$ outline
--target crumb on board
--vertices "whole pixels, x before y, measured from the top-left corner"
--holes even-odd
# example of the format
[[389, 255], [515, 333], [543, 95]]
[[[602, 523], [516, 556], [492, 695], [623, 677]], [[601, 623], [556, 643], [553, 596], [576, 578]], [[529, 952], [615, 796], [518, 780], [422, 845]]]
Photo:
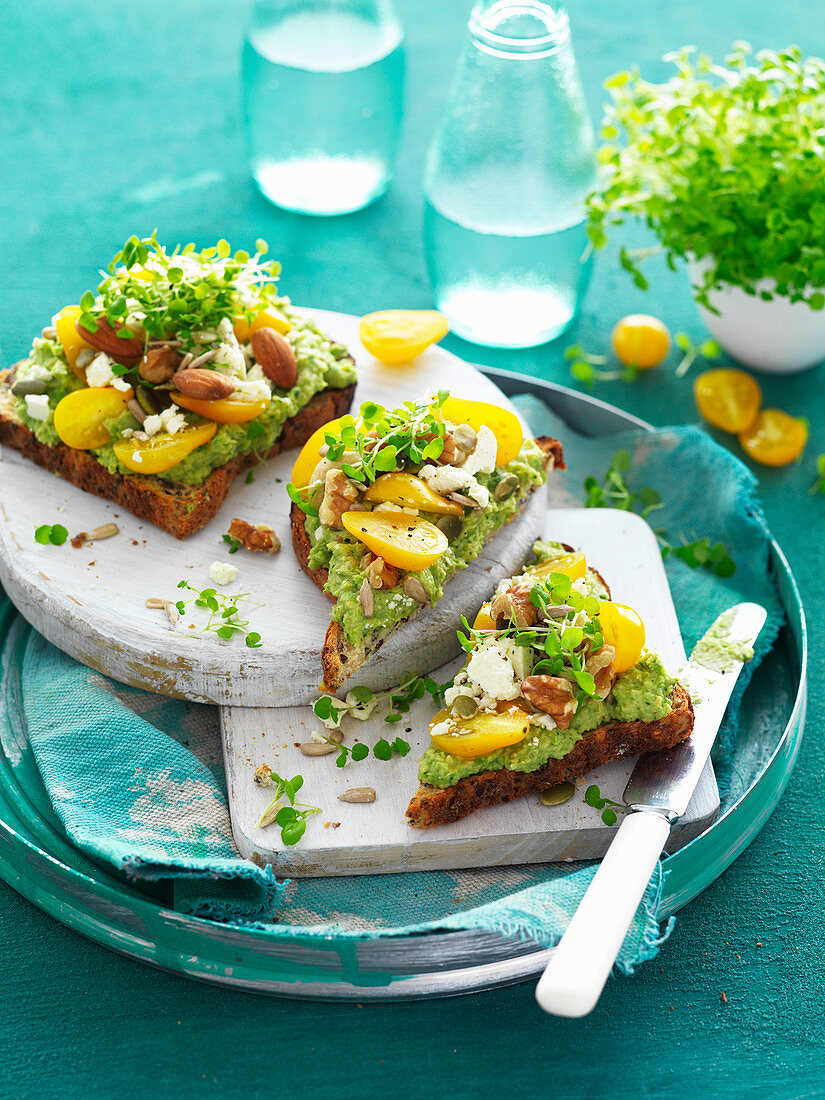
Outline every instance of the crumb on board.
[[726, 1004], [728, 1003], [728, 999], [725, 992], [723, 991], [720, 995], [720, 999], [722, 1004]]

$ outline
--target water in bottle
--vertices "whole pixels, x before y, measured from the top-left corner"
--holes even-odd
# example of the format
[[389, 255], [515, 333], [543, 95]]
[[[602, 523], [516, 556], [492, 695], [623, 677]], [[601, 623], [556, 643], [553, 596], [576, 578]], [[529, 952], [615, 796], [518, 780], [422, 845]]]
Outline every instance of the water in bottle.
[[349, 212], [365, 206], [384, 192], [391, 177], [402, 112], [404, 72], [403, 32], [387, 0], [264, 0], [257, 5], [243, 48], [244, 107], [253, 176], [261, 192], [275, 204], [299, 212], [329, 215]]
[[527, 347], [549, 341], [563, 332], [573, 320], [589, 274], [589, 251], [585, 229], [584, 199], [595, 180], [594, 138], [571, 48], [567, 16], [560, 4], [536, 0], [479, 0], [470, 21], [470, 40], [458, 71], [450, 104], [430, 152], [425, 187], [425, 250], [437, 307], [448, 316], [454, 332], [476, 343], [501, 347]]

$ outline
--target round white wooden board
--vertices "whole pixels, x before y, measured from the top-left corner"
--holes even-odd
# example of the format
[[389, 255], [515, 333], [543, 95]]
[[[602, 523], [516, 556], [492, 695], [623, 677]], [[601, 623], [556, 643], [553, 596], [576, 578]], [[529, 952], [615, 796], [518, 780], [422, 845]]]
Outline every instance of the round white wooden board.
[[[81, 491], [25, 459], [7, 446], [0, 448], [0, 582], [23, 615], [47, 639], [83, 663], [122, 682], [170, 696], [220, 704], [270, 707], [303, 704], [316, 697], [321, 676], [320, 653], [332, 606], [300, 569], [291, 548], [288, 499], [285, 488], [297, 452], [287, 452], [256, 471], [252, 485], [238, 478], [215, 519], [182, 542], [111, 503]], [[514, 572], [543, 528], [548, 496], [539, 490], [521, 514], [489, 543], [482, 556], [448, 582], [443, 599], [399, 630], [346, 686], [364, 683], [376, 690], [393, 686], [406, 674], [431, 671], [457, 652], [455, 630], [461, 614], [481, 603], [500, 580]], [[446, 388], [459, 396], [509, 405], [500, 390], [473, 367], [438, 347], [429, 349], [409, 368], [387, 368], [372, 358], [360, 344], [356, 317], [319, 310], [310, 312], [324, 331], [347, 346], [358, 362], [359, 378], [353, 408], [368, 398], [390, 406]], [[238, 580], [220, 590], [230, 595], [249, 592], [248, 629], [260, 633], [263, 647], [249, 650], [240, 638], [225, 642], [187, 627], [188, 616], [173, 630], [163, 612], [145, 608], [147, 597], [177, 600], [179, 580], [185, 579], [199, 589], [210, 586], [209, 565], [217, 559], [238, 566]], [[222, 537], [233, 517], [272, 525], [284, 545], [276, 556], [239, 551], [230, 556]], [[114, 520], [121, 530], [116, 537], [80, 548], [38, 545], [33, 538], [37, 525], [63, 523], [70, 535], [89, 530]]]

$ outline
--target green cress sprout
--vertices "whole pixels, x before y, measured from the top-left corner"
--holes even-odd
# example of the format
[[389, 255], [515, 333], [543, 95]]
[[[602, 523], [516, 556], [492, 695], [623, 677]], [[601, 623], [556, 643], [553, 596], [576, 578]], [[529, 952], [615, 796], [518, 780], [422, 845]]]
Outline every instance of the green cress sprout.
[[622, 811], [629, 807], [623, 802], [617, 802], [602, 795], [598, 786], [594, 784], [587, 788], [584, 795], [585, 804], [602, 811], [601, 818], [605, 824], [610, 826], [615, 824], [617, 820], [617, 810]]
[[[645, 519], [654, 511], [664, 506], [657, 491], [646, 486], [637, 491], [631, 491], [624, 476], [631, 465], [630, 453], [624, 450], [617, 450], [614, 454], [602, 484], [592, 475], [584, 481], [585, 507], [592, 508], [611, 507], [636, 513]], [[666, 528], [653, 529], [660, 544], [663, 559], [673, 555], [691, 568], [705, 568], [722, 578], [730, 577], [735, 573], [737, 565], [722, 542], [714, 543], [706, 536], [689, 541], [683, 538], [681, 544], [675, 545], [669, 543]], [[825, 461], [822, 471], [825, 477]]]
[[222, 540], [229, 545], [228, 553], [232, 554], [237, 552], [241, 545], [240, 541], [238, 539], [234, 538], [227, 534], [222, 534]]
[[[303, 785], [303, 777], [299, 774], [290, 779], [283, 778], [273, 771], [270, 775], [270, 782], [264, 785], [275, 786], [275, 796], [265, 809], [256, 823], [256, 828], [262, 828], [273, 823], [280, 828], [282, 842], [288, 846], [296, 845], [305, 833], [307, 818], [322, 811], [319, 807], [296, 802], [296, 795]], [[288, 805], [281, 805], [284, 797], [288, 800]]]
[[[228, 640], [238, 633], [242, 636], [248, 648], [260, 648], [262, 644], [260, 633], [247, 631], [249, 620], [240, 620], [238, 605], [242, 600], [252, 604], [250, 594], [244, 593], [230, 597], [217, 592], [214, 588], [197, 589], [184, 579], [177, 584], [177, 589], [185, 589], [195, 594], [188, 600], [178, 600], [175, 605], [181, 615], [185, 615], [186, 607], [190, 605], [210, 611], [209, 621], [198, 633], [211, 632], [223, 640]], [[264, 605], [253, 603], [252, 606], [259, 607]]]
[[811, 494], [821, 493], [825, 493], [825, 453], [819, 455], [816, 460], [816, 464], [817, 478], [810, 491]]
[[[568, 363], [571, 376], [592, 390], [596, 381], [609, 381], [620, 380], [630, 384], [636, 381], [641, 372], [634, 364], [623, 365], [620, 369], [610, 370], [600, 369], [608, 362], [607, 357], [588, 352], [579, 344], [567, 346], [563, 354]], [[695, 345], [686, 333], [679, 332], [674, 335], [674, 344], [684, 353], [674, 372], [675, 377], [680, 378], [684, 376], [698, 359], [715, 360], [721, 355], [720, 345], [714, 339], [707, 339]]]
[[[825, 60], [804, 58], [798, 47], [760, 51], [751, 60], [751, 46], [738, 41], [722, 66], [687, 46], [664, 57], [675, 66], [675, 74], [662, 85], [643, 80], [637, 69], [617, 73], [605, 83], [610, 96], [601, 133], [599, 182], [588, 199], [589, 237], [596, 250], [606, 246], [609, 228], [631, 218], [645, 223], [656, 236], [671, 269], [677, 259], [699, 260], [707, 266], [694, 292], [697, 302], [712, 310], [708, 292], [721, 285], [738, 287], [768, 300], [775, 294], [820, 310], [825, 306], [825, 252], [825, 174], [822, 170], [822, 134], [825, 123]], [[651, 249], [636, 253], [621, 249], [620, 262], [641, 289], [649, 284], [637, 265]], [[775, 279], [775, 291], [756, 289], [762, 279]]]
[[48, 545], [50, 544], [58, 546], [63, 545], [67, 540], [68, 536], [68, 532], [66, 528], [60, 524], [52, 525], [45, 524], [36, 527], [34, 535], [35, 541], [42, 545]]

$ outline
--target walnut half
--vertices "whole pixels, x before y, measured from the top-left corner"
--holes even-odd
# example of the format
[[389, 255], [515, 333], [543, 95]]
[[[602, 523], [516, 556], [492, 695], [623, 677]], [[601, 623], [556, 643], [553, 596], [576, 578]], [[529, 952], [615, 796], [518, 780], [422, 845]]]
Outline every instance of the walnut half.
[[324, 495], [319, 510], [319, 518], [322, 524], [328, 527], [337, 528], [342, 527], [341, 516], [350, 509], [352, 504], [358, 500], [358, 490], [340, 469], [330, 469], [325, 474]]
[[280, 541], [272, 528], [265, 524], [254, 525], [247, 521], [237, 518], [233, 518], [227, 533], [231, 539], [235, 539], [243, 545], [245, 549], [255, 552], [277, 553], [281, 547]]
[[490, 613], [492, 619], [497, 622], [502, 619], [513, 622], [517, 627], [528, 627], [538, 622], [538, 611], [531, 601], [530, 594], [534, 582], [521, 582], [509, 588], [502, 594], [494, 598], [491, 604]]
[[529, 676], [521, 682], [520, 689], [525, 698], [535, 707], [552, 717], [559, 729], [566, 730], [569, 726], [576, 709], [576, 700], [572, 685], [566, 678], [543, 674]]

